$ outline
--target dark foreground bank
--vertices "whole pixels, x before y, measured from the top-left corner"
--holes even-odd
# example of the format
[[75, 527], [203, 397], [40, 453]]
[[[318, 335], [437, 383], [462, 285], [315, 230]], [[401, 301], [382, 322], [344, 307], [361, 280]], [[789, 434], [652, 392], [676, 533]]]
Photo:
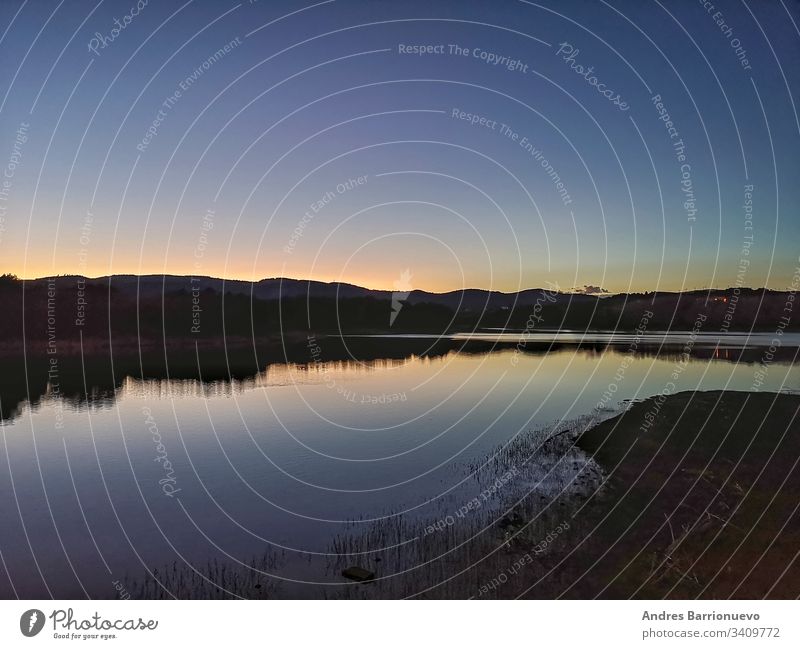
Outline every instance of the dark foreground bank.
[[580, 437], [578, 444], [609, 470], [609, 502], [594, 515], [602, 514], [595, 540], [608, 551], [586, 575], [587, 590], [578, 583], [566, 595], [579, 597], [596, 591], [608, 597], [796, 598], [800, 593], [800, 518], [798, 514], [800, 485], [800, 425], [798, 421], [800, 395], [732, 392], [682, 392], [664, 399], [652, 398], [634, 405], [627, 413], [594, 427]]

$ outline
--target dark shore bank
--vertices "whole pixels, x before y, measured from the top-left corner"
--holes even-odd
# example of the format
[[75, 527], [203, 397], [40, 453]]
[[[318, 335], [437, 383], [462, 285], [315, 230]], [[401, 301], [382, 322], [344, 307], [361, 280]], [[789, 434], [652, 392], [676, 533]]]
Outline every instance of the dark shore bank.
[[[651, 398], [636, 404], [624, 414], [596, 426], [582, 435], [577, 443], [609, 471], [608, 483], [611, 498], [597, 513], [603, 515], [591, 544], [608, 551], [565, 596], [584, 597], [603, 585], [596, 593], [604, 597], [675, 598], [796, 598], [800, 593], [800, 564], [797, 560], [800, 547], [800, 466], [800, 395], [714, 391], [677, 393], [663, 400]], [[584, 581], [595, 585], [587, 591], [579, 585]], [[652, 425], [642, 430], [642, 425], [652, 417]]]

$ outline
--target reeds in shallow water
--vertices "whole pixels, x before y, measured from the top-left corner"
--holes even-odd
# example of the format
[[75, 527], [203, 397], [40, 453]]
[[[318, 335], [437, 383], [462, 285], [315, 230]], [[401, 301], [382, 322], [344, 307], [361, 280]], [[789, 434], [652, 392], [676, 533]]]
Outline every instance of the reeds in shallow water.
[[[486, 585], [499, 578], [505, 583], [533, 584], [549, 571], [548, 567], [580, 529], [574, 515], [590, 497], [601, 491], [604, 477], [601, 469], [574, 444], [577, 438], [593, 421], [587, 418], [523, 433], [479, 459], [455, 468], [456, 487], [426, 506], [424, 515], [399, 509], [371, 522], [354, 520], [332, 538], [321, 556], [291, 555], [268, 548], [261, 557], [245, 565], [229, 560], [212, 560], [200, 568], [180, 563], [126, 586], [133, 597], [152, 599], [166, 598], [213, 599], [279, 597], [332, 598], [392, 598], [415, 597], [454, 598], [493, 596], [497, 590], [487, 591]], [[356, 565], [375, 573], [377, 578], [367, 583], [352, 583], [341, 577], [342, 569]], [[304, 561], [315, 575], [316, 584], [297, 584], [289, 575]], [[271, 576], [281, 573], [285, 582]]]

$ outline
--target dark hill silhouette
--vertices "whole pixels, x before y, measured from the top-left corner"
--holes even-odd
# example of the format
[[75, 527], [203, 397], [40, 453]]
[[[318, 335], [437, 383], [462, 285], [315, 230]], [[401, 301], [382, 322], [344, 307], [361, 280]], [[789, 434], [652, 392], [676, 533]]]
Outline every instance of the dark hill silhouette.
[[[145, 346], [199, 340], [216, 345], [290, 339], [302, 340], [308, 335], [368, 333], [449, 333], [487, 327], [533, 331], [562, 330], [635, 330], [649, 311], [648, 331], [691, 330], [700, 314], [705, 318], [702, 331], [775, 331], [790, 294], [766, 289], [737, 289], [625, 294], [609, 296], [546, 292], [539, 288], [510, 293], [472, 289], [442, 293], [412, 290], [399, 305], [391, 291], [368, 289], [350, 284], [274, 278], [252, 282], [205, 277], [116, 275], [91, 279], [73, 275], [22, 281], [8, 275], [0, 277], [0, 302], [4, 312], [0, 322], [0, 348], [5, 354], [21, 352], [23, 339], [27, 353], [46, 353], [46, 343], [52, 339], [61, 353], [94, 346], [125, 345]], [[798, 319], [794, 318], [786, 329], [798, 330]]]

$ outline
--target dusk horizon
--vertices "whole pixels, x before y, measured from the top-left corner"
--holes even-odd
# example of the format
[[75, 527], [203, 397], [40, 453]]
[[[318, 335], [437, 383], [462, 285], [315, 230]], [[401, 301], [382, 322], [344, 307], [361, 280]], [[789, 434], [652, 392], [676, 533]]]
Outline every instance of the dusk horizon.
[[[676, 289], [662, 288], [658, 290], [652, 288], [632, 289], [625, 291], [610, 291], [597, 285], [573, 286], [568, 287], [543, 282], [536, 284], [508, 289], [479, 286], [467, 286], [433, 289], [426, 286], [414, 286], [408, 290], [435, 293], [447, 293], [467, 291], [490, 291], [511, 294], [526, 291], [548, 288], [559, 292], [602, 297], [623, 294], [663, 292], [680, 292], [744, 290], [749, 291], [767, 290], [777, 292], [790, 292], [797, 288], [790, 283], [782, 287], [756, 286], [746, 286], [734, 283], [729, 285], [709, 286], [688, 286]], [[296, 282], [314, 282], [328, 284], [348, 284], [369, 290], [391, 292], [397, 289], [393, 286], [373, 286], [358, 283], [341, 278], [330, 279], [308, 277], [274, 276], [264, 276], [255, 278], [239, 277], [225, 277], [210, 275], [185, 274], [166, 272], [118, 272], [93, 276], [75, 272], [62, 272], [43, 276], [23, 277], [11, 271], [4, 273], [27, 282], [42, 281], [54, 277], [80, 277], [90, 280], [97, 280], [116, 277], [169, 277], [213, 279], [228, 282], [240, 282], [255, 283], [274, 280], [286, 280]], [[796, 270], [800, 270], [800, 264]]]
[[[571, 643], [597, 649], [700, 639], [727, 645], [797, 646], [800, 619], [800, 0], [0, 0], [0, 638], [5, 647], [37, 635], [39, 642], [115, 640], [118, 647], [280, 645], [345, 648], [369, 640], [390, 649], [433, 644], [462, 649], [523, 640], [542, 645]], [[418, 600], [413, 624], [402, 623], [405, 599]]]

